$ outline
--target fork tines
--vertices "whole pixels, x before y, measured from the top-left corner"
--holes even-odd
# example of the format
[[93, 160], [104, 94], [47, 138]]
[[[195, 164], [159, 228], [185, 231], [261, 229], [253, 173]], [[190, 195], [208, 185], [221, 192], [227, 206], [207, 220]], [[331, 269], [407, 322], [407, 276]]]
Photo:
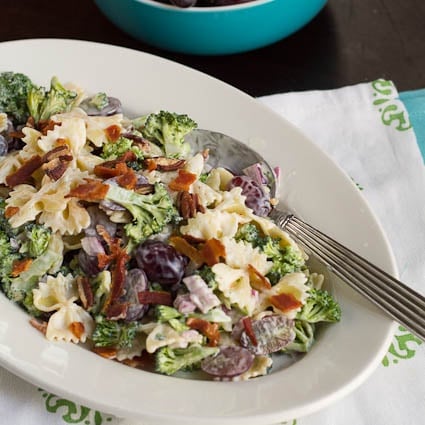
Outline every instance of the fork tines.
[[309, 251], [336, 275], [375, 304], [384, 310], [395, 320], [425, 341], [425, 297], [418, 293], [368, 261], [302, 220], [292, 215], [285, 220], [283, 227], [291, 234]]

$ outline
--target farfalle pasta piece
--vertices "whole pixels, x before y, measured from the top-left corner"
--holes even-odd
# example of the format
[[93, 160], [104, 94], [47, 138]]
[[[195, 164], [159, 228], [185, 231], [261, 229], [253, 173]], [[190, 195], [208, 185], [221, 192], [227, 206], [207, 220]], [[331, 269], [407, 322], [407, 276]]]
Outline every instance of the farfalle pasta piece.
[[73, 198], [66, 198], [66, 195], [70, 192], [72, 188], [84, 182], [89, 174], [76, 169], [69, 168], [61, 178], [56, 181], [51, 181], [47, 176], [43, 178], [41, 187], [38, 191], [30, 185], [21, 184], [15, 187], [6, 201], [7, 205], [18, 208], [17, 211], [9, 220], [12, 227], [17, 227], [29, 221], [34, 221], [40, 213], [39, 221], [47, 226], [63, 234], [76, 234], [80, 232], [90, 224], [90, 217], [86, 209], [79, 206], [78, 202]]
[[239, 224], [247, 223], [246, 219], [238, 214], [212, 210], [208, 210], [204, 213], [198, 213], [195, 217], [188, 220], [188, 224], [180, 228], [181, 233], [185, 235], [189, 235], [196, 238], [206, 240], [214, 238], [219, 239], [226, 237], [230, 238], [234, 237], [238, 229]]
[[55, 312], [49, 319], [46, 331], [46, 338], [51, 341], [56, 340], [75, 343], [82, 342], [84, 343], [92, 334], [95, 326], [94, 321], [90, 314], [81, 307], [73, 302], [68, 302], [68, 303]]
[[199, 204], [206, 208], [207, 207], [215, 204], [221, 202], [223, 198], [221, 194], [213, 189], [209, 186], [202, 182], [198, 180], [192, 184], [191, 191], [198, 196], [198, 200]]
[[[296, 314], [302, 307], [305, 303], [309, 295], [308, 292], [310, 288], [307, 284], [307, 276], [301, 272], [294, 272], [284, 275], [279, 282], [270, 289], [261, 293], [259, 302], [256, 311], [258, 312], [263, 311], [270, 307], [276, 312], [280, 314], [284, 314], [291, 319], [295, 318]], [[291, 298], [296, 302], [296, 306], [287, 310], [283, 310], [278, 308], [277, 304], [273, 302], [273, 297], [277, 296], [287, 296]]]
[[248, 272], [242, 269], [237, 268], [233, 268], [223, 263], [218, 263], [212, 267], [218, 286], [219, 289], [227, 300], [230, 308], [231, 305], [235, 305], [246, 314], [251, 315], [255, 311], [258, 298], [258, 292], [253, 290], [250, 284]]
[[8, 121], [7, 114], [2, 112], [0, 112], [0, 133], [6, 130], [7, 130], [8, 126]]
[[215, 208], [215, 210], [220, 211], [231, 213], [236, 213], [242, 216], [247, 217], [251, 217], [253, 214], [251, 209], [246, 206], [245, 201], [246, 197], [242, 193], [242, 187], [235, 187], [228, 191], [222, 192], [222, 200]]
[[64, 276], [61, 272], [56, 277], [50, 276], [47, 277], [46, 282], [39, 282], [38, 288], [33, 289], [33, 302], [35, 307], [39, 310], [45, 312], [51, 312], [59, 309], [64, 306], [69, 302], [72, 302], [78, 299], [78, 292], [74, 277], [70, 274]]
[[222, 191], [226, 190], [229, 183], [234, 176], [234, 175], [227, 170], [221, 167], [212, 169], [206, 180], [206, 184], [216, 191]]
[[249, 243], [242, 241], [237, 241], [234, 239], [224, 238], [220, 241], [224, 244], [226, 254], [225, 259], [226, 264], [234, 268], [240, 268], [246, 270], [249, 264], [250, 265], [263, 275], [266, 275], [270, 270], [272, 266], [272, 262], [267, 260], [267, 256], [257, 248], [255, 248]]
[[78, 291], [76, 287], [75, 278], [70, 274], [65, 276], [60, 273], [55, 277], [48, 276], [46, 282], [40, 282], [39, 287], [33, 290], [33, 299], [34, 305], [39, 311], [48, 312], [56, 311], [49, 319], [46, 331], [46, 338], [49, 340], [59, 340], [76, 343], [80, 342], [85, 342], [88, 336], [92, 335], [94, 328], [94, 321], [88, 312], [74, 302], [78, 299]]
[[104, 144], [109, 142], [106, 130], [109, 127], [113, 126], [118, 126], [121, 131], [123, 118], [122, 114], [117, 114], [109, 116], [88, 116], [85, 111], [80, 108], [75, 108], [69, 112], [53, 116], [51, 119], [57, 122], [62, 122], [67, 119], [72, 118], [79, 118], [83, 119], [86, 125], [86, 136], [89, 141], [93, 143], [96, 147], [100, 147]]

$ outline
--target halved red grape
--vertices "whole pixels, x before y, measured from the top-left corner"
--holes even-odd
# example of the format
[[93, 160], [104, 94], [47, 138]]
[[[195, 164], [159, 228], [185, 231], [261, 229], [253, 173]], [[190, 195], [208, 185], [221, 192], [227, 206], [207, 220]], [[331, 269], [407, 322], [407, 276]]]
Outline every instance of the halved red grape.
[[261, 319], [252, 321], [252, 330], [255, 336], [256, 345], [253, 344], [252, 337], [248, 334], [246, 330], [242, 332], [240, 339], [241, 345], [256, 355], [266, 355], [278, 351], [294, 340], [295, 336], [294, 327], [294, 321], [284, 316], [276, 314], [266, 316]]
[[254, 361], [254, 355], [248, 350], [242, 347], [236, 346], [223, 346], [217, 355], [208, 357], [201, 362], [201, 369], [205, 372], [211, 375], [220, 377], [229, 378], [240, 375], [248, 370], [252, 365]]

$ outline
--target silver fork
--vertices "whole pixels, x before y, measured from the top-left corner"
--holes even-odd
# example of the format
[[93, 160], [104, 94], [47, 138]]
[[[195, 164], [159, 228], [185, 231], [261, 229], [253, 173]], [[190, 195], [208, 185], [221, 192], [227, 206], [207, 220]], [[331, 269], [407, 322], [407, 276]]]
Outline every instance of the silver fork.
[[[384, 311], [397, 322], [425, 341], [425, 297], [404, 284], [368, 261], [294, 215], [290, 214], [274, 207], [269, 217], [277, 224], [297, 239], [302, 246], [319, 260], [337, 276]], [[248, 146], [229, 136], [216, 132], [198, 129], [190, 133], [186, 140], [191, 144], [193, 151], [209, 150], [209, 164], [214, 167], [220, 166], [227, 168], [236, 174], [240, 174], [243, 168], [259, 162], [269, 177], [274, 176], [274, 171], [266, 161], [256, 152]], [[276, 191], [276, 183], [272, 177], [270, 182], [271, 195], [274, 196]]]

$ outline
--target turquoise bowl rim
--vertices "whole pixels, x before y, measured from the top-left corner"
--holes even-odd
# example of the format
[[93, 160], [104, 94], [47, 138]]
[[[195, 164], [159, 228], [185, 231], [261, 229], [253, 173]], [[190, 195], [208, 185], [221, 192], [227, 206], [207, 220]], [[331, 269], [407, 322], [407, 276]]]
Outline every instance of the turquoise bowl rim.
[[154, 47], [173, 52], [203, 56], [226, 55], [246, 52], [267, 46], [283, 39], [296, 32], [312, 20], [325, 6], [328, 0], [254, 0], [234, 5], [180, 8], [154, 0], [94, 0], [99, 9], [113, 24], [131, 36]]

